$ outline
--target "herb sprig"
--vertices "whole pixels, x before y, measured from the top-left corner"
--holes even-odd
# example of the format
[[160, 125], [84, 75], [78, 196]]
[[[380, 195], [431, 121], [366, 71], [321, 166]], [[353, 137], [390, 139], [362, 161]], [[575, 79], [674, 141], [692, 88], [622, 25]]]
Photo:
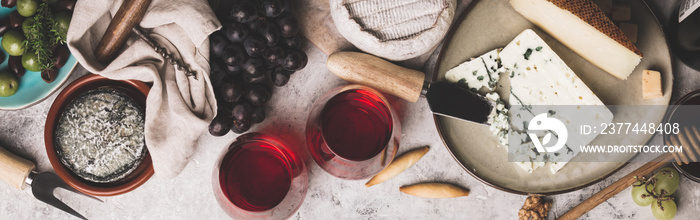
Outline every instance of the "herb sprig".
[[37, 57], [37, 62], [43, 71], [52, 68], [54, 65], [55, 58], [53, 56], [53, 51], [59, 44], [63, 44], [67, 41], [55, 28], [56, 24], [54, 17], [48, 4], [46, 1], [42, 1], [33, 17], [34, 22], [28, 25], [28, 30], [25, 34], [26, 39], [23, 43], [25, 48], [30, 52], [36, 53]]

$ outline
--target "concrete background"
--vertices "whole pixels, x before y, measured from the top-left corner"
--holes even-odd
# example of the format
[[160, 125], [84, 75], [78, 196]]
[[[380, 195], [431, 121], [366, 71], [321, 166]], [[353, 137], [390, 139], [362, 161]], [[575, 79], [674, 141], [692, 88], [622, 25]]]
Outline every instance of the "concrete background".
[[[382, 184], [368, 188], [364, 188], [365, 181], [351, 181], [338, 179], [326, 173], [312, 161], [306, 163], [310, 174], [308, 190], [304, 203], [291, 219], [515, 219], [526, 197], [500, 191], [483, 184], [466, 173], [451, 157], [439, 138], [425, 100], [410, 103], [390, 97], [392, 104], [399, 112], [403, 130], [400, 152], [426, 145], [431, 147], [430, 152], [414, 166], [398, 176]], [[191, 162], [176, 179], [161, 179], [156, 175], [141, 187], [127, 194], [111, 197], [103, 197], [104, 204], [60, 190], [56, 192], [60, 199], [90, 219], [224, 219], [228, 218], [218, 205], [212, 193], [211, 176], [215, 162], [224, 148], [238, 136], [232, 133], [222, 137], [212, 137], [205, 131], [198, 142], [198, 149]], [[327, 56], [312, 45], [306, 44], [305, 49], [309, 57], [307, 68], [293, 75], [289, 84], [276, 90], [268, 108], [268, 117], [265, 122], [252, 128], [251, 131], [262, 131], [275, 135], [282, 135], [292, 142], [303, 144], [304, 125], [312, 103], [326, 91], [345, 83], [326, 70], [325, 63]], [[40, 172], [53, 171], [44, 148], [43, 130], [47, 112], [56, 94], [42, 102], [29, 108], [18, 111], [0, 111], [0, 145], [10, 151], [36, 162]], [[0, 184], [0, 219], [71, 219], [72, 216], [34, 199], [30, 190], [19, 191], [6, 184]], [[583, 219], [654, 219], [649, 207], [639, 207], [632, 202], [629, 188], [582, 216]], [[426, 199], [409, 196], [398, 191], [398, 187], [426, 181], [448, 182], [468, 188], [471, 192], [470, 196], [450, 199]], [[548, 197], [554, 201], [550, 214], [550, 219], [560, 215], [600, 190], [643, 164], [631, 163], [619, 172], [596, 184], [574, 192]], [[678, 207], [677, 219], [697, 219], [697, 214], [700, 210], [700, 185], [682, 177], [679, 188], [675, 196]], [[676, 78], [674, 85], [674, 100], [691, 91], [700, 88], [700, 73], [676, 61], [674, 65]], [[663, 24], [671, 12], [675, 1], [651, 0], [650, 3]], [[79, 66], [70, 78], [70, 82], [87, 73]], [[424, 66], [424, 70], [431, 70], [436, 60], [434, 55]], [[661, 143], [660, 137], [653, 142]]]

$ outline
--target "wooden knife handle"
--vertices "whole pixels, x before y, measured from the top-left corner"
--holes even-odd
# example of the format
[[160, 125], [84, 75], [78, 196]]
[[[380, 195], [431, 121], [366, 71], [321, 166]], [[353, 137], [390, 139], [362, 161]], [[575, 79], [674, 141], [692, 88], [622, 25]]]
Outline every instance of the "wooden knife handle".
[[98, 61], [104, 64], [109, 64], [114, 58], [117, 52], [119, 52], [122, 47], [131, 34], [133, 28], [140, 23], [151, 1], [152, 0], [125, 0], [122, 4], [110, 23], [98, 46], [95, 50], [95, 55]]
[[337, 52], [330, 55], [326, 64], [328, 69], [337, 76], [349, 82], [365, 85], [412, 102], [417, 101], [421, 94], [421, 92], [425, 80], [425, 76], [422, 72], [398, 66], [375, 56], [363, 53], [355, 52]]
[[[584, 214], [615, 195], [624, 190], [636, 182], [635, 176], [645, 176], [666, 165], [668, 162], [649, 162], [605, 188], [573, 208], [563, 215], [557, 218], [559, 220], [573, 220], [578, 218]], [[656, 161], [669, 161], [673, 158], [670, 152], [656, 158]]]
[[25, 181], [29, 174], [35, 167], [34, 163], [11, 153], [4, 149], [5, 148], [0, 147], [0, 179], [14, 187], [22, 191], [25, 187]]

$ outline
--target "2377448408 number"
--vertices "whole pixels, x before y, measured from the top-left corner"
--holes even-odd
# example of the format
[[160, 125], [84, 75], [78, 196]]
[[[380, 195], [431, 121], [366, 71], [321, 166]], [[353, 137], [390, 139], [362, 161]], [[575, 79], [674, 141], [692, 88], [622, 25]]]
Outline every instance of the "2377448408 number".
[[653, 134], [657, 133], [664, 134], [677, 134], [680, 132], [679, 123], [602, 123], [599, 128], [601, 129], [599, 133], [604, 135], [605, 134]]

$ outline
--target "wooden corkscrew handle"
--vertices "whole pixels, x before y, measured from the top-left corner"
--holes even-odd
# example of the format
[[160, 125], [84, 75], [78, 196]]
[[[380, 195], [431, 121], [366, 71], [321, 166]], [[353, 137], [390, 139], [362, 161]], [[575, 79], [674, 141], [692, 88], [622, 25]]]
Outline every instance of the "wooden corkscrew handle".
[[97, 48], [95, 48], [95, 55], [98, 61], [104, 64], [108, 64], [113, 60], [115, 56], [121, 49], [132, 32], [132, 28], [137, 26], [145, 15], [147, 9], [151, 2], [151, 0], [125, 0], [122, 4], [110, 23], [105, 33], [99, 43]]

